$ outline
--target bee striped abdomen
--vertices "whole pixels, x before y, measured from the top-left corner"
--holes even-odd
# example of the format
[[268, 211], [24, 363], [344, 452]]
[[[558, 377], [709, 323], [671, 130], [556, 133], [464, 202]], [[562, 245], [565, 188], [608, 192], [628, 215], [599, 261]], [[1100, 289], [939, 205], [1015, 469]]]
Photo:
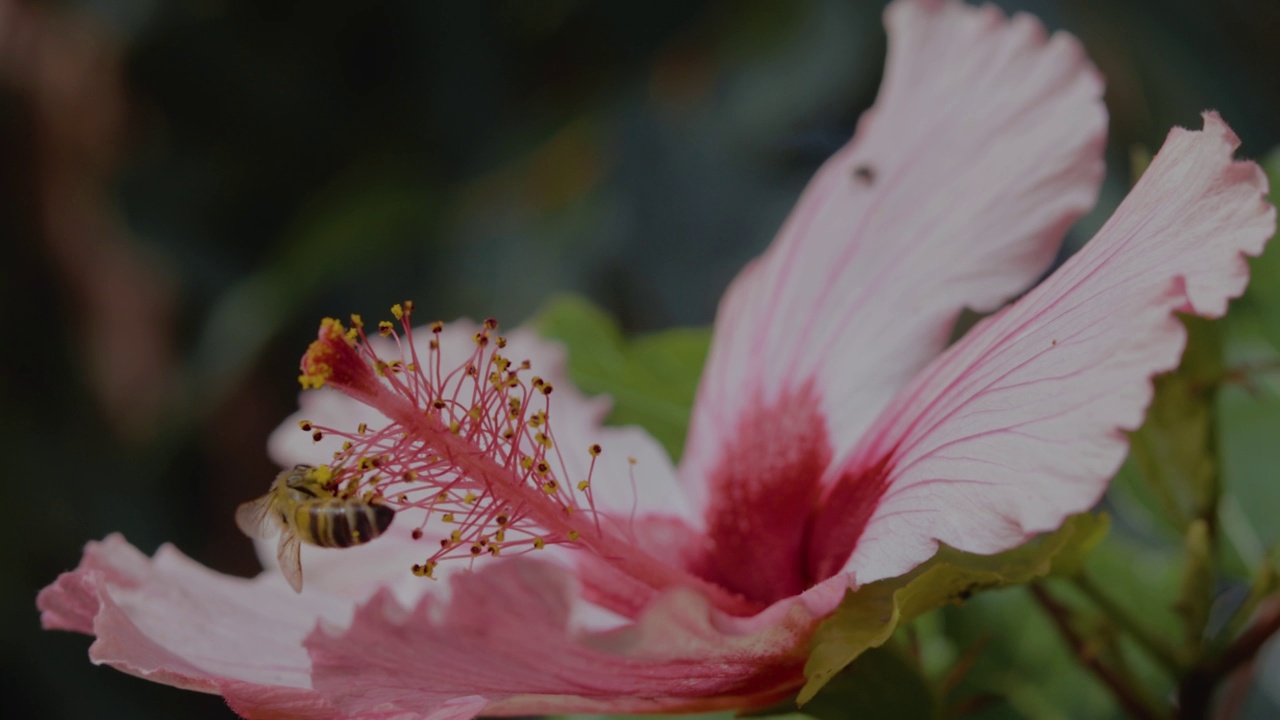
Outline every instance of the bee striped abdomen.
[[320, 547], [345, 548], [366, 543], [380, 536], [390, 525], [395, 515], [395, 511], [384, 505], [337, 499], [302, 503], [296, 509], [294, 520], [295, 531], [301, 540]]

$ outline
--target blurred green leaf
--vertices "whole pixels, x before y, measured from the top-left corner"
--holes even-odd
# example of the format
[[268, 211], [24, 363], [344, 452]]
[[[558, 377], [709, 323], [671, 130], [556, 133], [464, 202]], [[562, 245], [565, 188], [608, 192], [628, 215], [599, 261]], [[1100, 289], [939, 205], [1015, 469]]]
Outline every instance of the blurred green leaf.
[[[1126, 718], [1105, 687], [1080, 664], [1074, 650], [1067, 646], [1043, 609], [1024, 590], [981, 594], [963, 608], [945, 608], [942, 612], [949, 636], [963, 646], [990, 637], [989, 643], [967, 678], [958, 686], [956, 696], [997, 694], [1008, 704], [983, 710], [982, 718], [1032, 718], [1036, 720], [1068, 720], [1072, 718]], [[1175, 640], [1181, 627], [1178, 617], [1169, 606], [1176, 594], [1182, 570], [1180, 550], [1168, 545], [1154, 546], [1132, 542], [1118, 530], [1106, 536], [1085, 563], [1090, 579], [1111, 596], [1122, 600], [1129, 614], [1141, 618], [1149, 629]], [[1052, 583], [1054, 594], [1080, 614], [1080, 632], [1092, 641], [1090, 648], [1111, 660], [1122, 649], [1129, 658], [1125, 663], [1141, 684], [1161, 694], [1171, 691], [1172, 681], [1161, 666], [1124, 637], [1110, 617], [1100, 611], [1071, 583]]]
[[682, 451], [694, 396], [710, 342], [710, 329], [675, 329], [629, 339], [623, 337], [617, 325], [606, 313], [582, 298], [563, 296], [551, 300], [534, 321], [543, 336], [563, 342], [568, 350], [570, 375], [575, 384], [586, 393], [611, 395], [615, 404], [608, 420], [613, 424], [636, 424], [643, 427], [662, 443], [674, 460], [678, 460]]
[[431, 197], [422, 187], [384, 182], [371, 185], [364, 174], [356, 174], [319, 195], [299, 212], [292, 226], [286, 230], [278, 253], [265, 265], [226, 292], [213, 307], [195, 350], [192, 379], [205, 406], [216, 402], [225, 388], [231, 387], [283, 325], [292, 319], [302, 306], [329, 284], [371, 259], [384, 256], [411, 238], [410, 228], [430, 225], [425, 220], [438, 206], [423, 199]]
[[[1080, 566], [1081, 560], [1104, 536], [1109, 525], [1106, 517], [1084, 514], [1070, 517], [1062, 528], [1015, 549], [1000, 554], [987, 556], [964, 553], [945, 546], [930, 560], [906, 575], [879, 581], [849, 592], [833, 616], [821, 625], [813, 638], [810, 657], [805, 667], [806, 684], [799, 693], [798, 702], [805, 704], [841, 670], [868, 649], [882, 645], [898, 626], [945, 604], [963, 601], [979, 591], [1027, 582], [1047, 575], [1055, 570], [1075, 572]], [[1055, 557], [1061, 559], [1055, 567]]]
[[1158, 508], [1159, 514], [1181, 535], [1196, 518], [1208, 518], [1216, 514], [1218, 491], [1218, 472], [1215, 415], [1216, 392], [1224, 376], [1222, 331], [1220, 324], [1193, 317], [1182, 317], [1188, 331], [1187, 347], [1178, 369], [1155, 378], [1155, 394], [1144, 425], [1131, 435], [1131, 457], [1138, 471], [1120, 476], [1121, 481], [1138, 480], [1127, 488], [1148, 506]]
[[838, 674], [814, 697], [803, 708], [803, 714], [822, 720], [844, 720], [855, 717], [894, 718], [901, 720], [929, 720], [938, 716], [940, 707], [933, 688], [918, 666], [897, 650], [886, 647], [876, 647], [863, 652], [845, 671]]
[[[1259, 257], [1250, 259], [1251, 281], [1242, 308], [1261, 316], [1263, 333], [1274, 348], [1280, 349], [1280, 244], [1273, 240]], [[1269, 200], [1274, 204], [1280, 202], [1280, 147], [1273, 150], [1260, 162], [1270, 181]]]
[[1213, 547], [1207, 522], [1197, 519], [1189, 526], [1185, 539], [1186, 565], [1177, 602], [1175, 608], [1184, 621], [1184, 643], [1192, 657], [1197, 656], [1203, 643], [1214, 592]]

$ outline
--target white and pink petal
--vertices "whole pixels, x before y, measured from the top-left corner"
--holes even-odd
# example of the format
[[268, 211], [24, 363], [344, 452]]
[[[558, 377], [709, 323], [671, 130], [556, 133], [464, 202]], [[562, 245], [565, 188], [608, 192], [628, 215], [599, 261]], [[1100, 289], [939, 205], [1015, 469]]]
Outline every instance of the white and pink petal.
[[1249, 281], [1245, 257], [1258, 255], [1275, 230], [1275, 209], [1265, 202], [1267, 181], [1257, 164], [1232, 160], [1239, 139], [1215, 113], [1205, 113], [1203, 131], [1174, 130], [1138, 184], [1098, 235], [1053, 275], [1013, 305], [981, 323], [916, 378], [881, 415], [840, 473], [841, 480], [825, 498], [814, 527], [809, 569], [817, 579], [843, 569], [865, 582], [906, 572], [933, 554], [939, 541], [969, 552], [990, 553], [1016, 546], [1034, 534], [1057, 528], [1066, 516], [1088, 509], [1098, 500], [1127, 453], [1127, 433], [1139, 427], [1152, 395], [1152, 376], [1176, 367], [1187, 335], [1175, 312], [1218, 318]]
[[1064, 34], [1048, 35], [1038, 21], [1024, 14], [1008, 18], [995, 8], [932, 0], [901, 0], [885, 11], [890, 43], [885, 77], [876, 104], [861, 120], [855, 137], [820, 169], [767, 252], [738, 276], [721, 304], [713, 344], [697, 398], [680, 473], [709, 529], [720, 579], [749, 596], [766, 601], [798, 591], [808, 581], [797, 558], [803, 551], [808, 512], [871, 422], [903, 386], [945, 347], [956, 316], [966, 307], [989, 311], [1032, 283], [1050, 263], [1068, 226], [1092, 206], [1101, 180], [1106, 119], [1100, 78], [1076, 40]]
[[568, 713], [633, 713], [690, 712], [762, 706], [781, 699], [798, 687], [812, 629], [841, 600], [848, 585], [841, 577], [747, 619], [721, 614], [700, 594], [684, 588], [662, 594], [635, 623], [614, 631], [598, 632], [574, 626], [578, 581], [564, 567], [531, 561], [497, 563], [454, 578], [450, 602], [429, 595], [409, 610], [384, 593], [361, 607], [350, 627], [337, 633], [320, 628], [306, 641], [314, 662], [314, 686], [344, 712], [354, 717], [371, 710], [434, 709], [463, 698], [483, 697], [482, 715], [538, 715]]

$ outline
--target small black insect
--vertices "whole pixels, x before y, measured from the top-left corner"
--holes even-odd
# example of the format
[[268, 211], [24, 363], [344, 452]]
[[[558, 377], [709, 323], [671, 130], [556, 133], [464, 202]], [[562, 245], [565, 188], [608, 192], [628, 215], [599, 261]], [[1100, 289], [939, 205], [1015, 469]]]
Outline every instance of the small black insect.
[[855, 181], [864, 186], [869, 186], [874, 183], [875, 177], [875, 171], [870, 165], [864, 164], [859, 164], [853, 170], [853, 176]]

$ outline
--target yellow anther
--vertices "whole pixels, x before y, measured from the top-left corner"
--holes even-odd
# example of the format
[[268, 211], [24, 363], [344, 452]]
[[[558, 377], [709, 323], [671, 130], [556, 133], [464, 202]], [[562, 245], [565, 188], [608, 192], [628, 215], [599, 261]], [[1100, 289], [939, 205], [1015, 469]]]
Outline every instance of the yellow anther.
[[383, 320], [379, 322], [378, 328], [380, 336], [388, 337], [392, 335], [394, 331], [394, 326], [392, 322]]
[[569, 541], [576, 541], [580, 538], [578, 531], [574, 530], [570, 530], [567, 537]]
[[458, 421], [452, 421], [450, 424], [450, 432], [455, 435], [459, 434], [460, 430], [460, 425]]
[[544, 538], [538, 537], [533, 539], [533, 547], [536, 549], [543, 549], [545, 545]]
[[461, 533], [458, 529], [451, 532], [450, 538], [453, 543], [458, 543], [461, 539]]
[[351, 313], [350, 318], [353, 327], [356, 328], [362, 329], [364, 325], [362, 318], [359, 314]]
[[402, 320], [404, 315], [404, 309], [401, 304], [396, 303], [389, 309], [396, 320]]
[[477, 496], [473, 492], [469, 491], [465, 495], [463, 502], [466, 504], [472, 504], [476, 502]]
[[361, 434], [361, 435], [366, 433], [368, 429], [367, 423], [362, 422], [357, 425], [357, 434]]
[[307, 420], [302, 420], [298, 422], [298, 426], [305, 432], [309, 432], [312, 430], [313, 426], [311, 422]]
[[442, 522], [447, 523], [452, 523], [454, 520], [454, 515], [451, 513], [446, 513], [442, 515]]
[[592, 444], [589, 449], [589, 453], [592, 457], [596, 457], [600, 455], [602, 451], [602, 447], [598, 444]]
[[581, 480], [577, 485], [578, 491], [586, 491], [590, 487], [590, 483], [586, 480]]

